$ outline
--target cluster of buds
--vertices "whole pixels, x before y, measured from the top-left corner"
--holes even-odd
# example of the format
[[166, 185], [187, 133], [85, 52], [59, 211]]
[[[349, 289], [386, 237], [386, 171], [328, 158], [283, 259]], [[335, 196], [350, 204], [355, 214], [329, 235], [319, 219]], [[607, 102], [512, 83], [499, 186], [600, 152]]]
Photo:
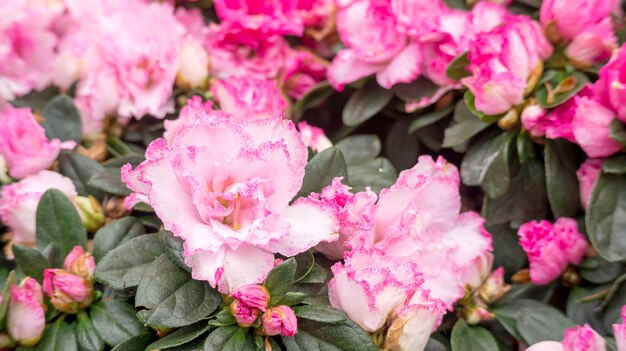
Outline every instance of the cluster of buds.
[[[45, 314], [46, 306], [43, 300], [43, 294], [41, 286], [35, 279], [28, 277], [23, 280], [20, 284], [11, 286], [8, 307], [5, 332], [0, 334], [0, 349], [7, 348], [12, 348], [18, 345], [27, 347], [32, 346], [38, 343], [42, 336], [45, 328]], [[2, 296], [0, 296], [0, 301], [2, 301]]]
[[[257, 327], [257, 334], [269, 336], [279, 335], [286, 336], [292, 336], [296, 334], [297, 330], [297, 319], [293, 311], [289, 306], [282, 305], [269, 308], [270, 296], [268, 291], [264, 286], [251, 284], [245, 285], [235, 290], [230, 296], [234, 299], [230, 306], [230, 310], [239, 325], [243, 327]], [[261, 317], [259, 322], [259, 316]]]
[[485, 320], [490, 320], [494, 318], [493, 313], [489, 311], [489, 306], [499, 299], [509, 291], [511, 287], [504, 283], [504, 269], [501, 267], [492, 272], [487, 279], [484, 280], [481, 285], [474, 289], [467, 287], [465, 297], [460, 301], [463, 306], [462, 313], [463, 318], [470, 324], [477, 324]]
[[95, 260], [89, 253], [85, 253], [81, 246], [75, 246], [65, 259], [64, 264], [64, 269], [46, 269], [44, 273], [43, 288], [45, 292], [50, 298], [51, 304], [60, 311], [67, 313], [75, 313], [91, 304], [95, 297], [94, 282]]

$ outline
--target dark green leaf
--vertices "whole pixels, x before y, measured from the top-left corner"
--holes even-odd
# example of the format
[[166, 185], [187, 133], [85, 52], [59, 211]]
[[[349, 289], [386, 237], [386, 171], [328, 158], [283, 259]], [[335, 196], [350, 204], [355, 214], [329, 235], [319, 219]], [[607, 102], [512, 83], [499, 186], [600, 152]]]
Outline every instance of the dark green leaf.
[[454, 113], [455, 124], [453, 124], [445, 130], [444, 135], [443, 147], [451, 147], [459, 145], [469, 140], [470, 138], [479, 133], [491, 125], [493, 123], [484, 122], [475, 116], [469, 109], [462, 99], [461, 101], [457, 102]]
[[84, 311], [80, 311], [77, 316], [78, 318], [76, 324], [72, 324], [72, 326], [76, 331], [77, 340], [81, 350], [88, 351], [98, 351], [104, 349], [105, 343], [98, 333], [92, 322]]
[[[87, 247], [87, 233], [77, 212], [73, 204], [66, 195], [56, 189], [49, 189], [43, 194], [38, 205], [36, 213], [36, 241], [39, 251], [44, 249], [49, 245], [51, 245], [62, 260], [76, 246], [82, 246], [85, 250]], [[60, 262], [52, 262], [56, 266]]]
[[312, 268], [307, 275], [300, 280], [299, 283], [323, 283], [325, 282], [327, 277], [327, 273], [325, 269], [321, 266], [318, 264], [314, 264]]
[[309, 305], [292, 307], [297, 317], [324, 323], [329, 323], [334, 324], [343, 322], [347, 320], [347, 316], [344, 312], [340, 310], [327, 305], [321, 305], [313, 304]]
[[450, 347], [446, 345], [444, 341], [436, 339], [435, 337], [430, 337], [428, 341], [424, 350], [425, 351], [449, 351]]
[[227, 327], [221, 327], [214, 330], [207, 338], [204, 345], [204, 351], [211, 351], [218, 350], [225, 351], [251, 351], [258, 350], [255, 344], [254, 339], [248, 332], [247, 334], [248, 329], [237, 326], [229, 326]]
[[[323, 350], [358, 351], [377, 351], [378, 349], [371, 339], [370, 335], [354, 322], [350, 320], [337, 324], [324, 324], [317, 322], [306, 320], [299, 321], [298, 331], [296, 338], [301, 334], [305, 333], [319, 340], [318, 343], [324, 345], [322, 341], [335, 347], [334, 349], [327, 346]], [[304, 348], [301, 350], [312, 350], [309, 348]], [[283, 340], [287, 340], [291, 338], [283, 338]]]
[[504, 139], [495, 152], [491, 153], [485, 161], [483, 172], [481, 174], [481, 185], [487, 196], [493, 199], [504, 195], [508, 190], [511, 180], [511, 172], [509, 166], [512, 151], [511, 145], [515, 137], [515, 133], [509, 132], [499, 136]]
[[293, 111], [294, 121], [299, 121], [303, 115], [309, 108], [313, 108], [318, 106], [334, 93], [334, 90], [330, 86], [327, 81], [322, 81], [313, 87], [300, 99], [294, 104]]
[[111, 170], [107, 169], [93, 175], [89, 180], [87, 185], [93, 188], [98, 189], [110, 194], [122, 196], [128, 196], [131, 192], [126, 185], [122, 182], [120, 178], [120, 174], [119, 170]]
[[463, 319], [459, 319], [453, 327], [451, 335], [451, 341], [452, 351], [471, 351], [475, 350], [490, 351], [498, 351], [499, 349], [496, 341], [493, 335], [487, 330], [481, 327], [469, 326]]
[[101, 199], [104, 195], [102, 191], [94, 188], [87, 185], [89, 180], [93, 175], [102, 171], [106, 168], [95, 161], [73, 152], [62, 152], [58, 160], [60, 173], [70, 178], [76, 187], [78, 194], [82, 196], [93, 195], [96, 197]]
[[30, 107], [34, 111], [41, 111], [48, 102], [52, 99], [59, 94], [59, 88], [51, 86], [42, 91], [38, 91], [34, 90], [27, 94], [11, 101], [10, 102], [13, 106], [18, 107]]
[[295, 259], [291, 258], [286, 260], [274, 268], [268, 275], [265, 282], [265, 286], [270, 293], [270, 305], [274, 305], [283, 298], [294, 281], [294, 278], [297, 267]]
[[527, 132], [521, 131], [518, 135], [516, 141], [518, 156], [520, 163], [526, 162], [526, 159], [535, 157], [534, 143]]
[[506, 275], [510, 278], [510, 276], [524, 267], [527, 260], [525, 253], [519, 244], [519, 238], [516, 231], [510, 227], [508, 223], [492, 224], [487, 223], [486, 227], [487, 231], [492, 234], [492, 238], [494, 251], [494, 267], [503, 267]]
[[602, 169], [604, 173], [616, 174], [620, 175], [622, 174], [626, 174], [626, 155], [622, 154], [618, 154], [604, 160], [602, 164]]
[[129, 287], [133, 287], [138, 285], [146, 270], [154, 260], [162, 254], [163, 250], [160, 244], [159, 234], [148, 234], [139, 236], [124, 243], [111, 251], [103, 257], [96, 267], [95, 275], [97, 280], [110, 286], [115, 289], [124, 289]]
[[94, 238], [92, 248], [92, 253], [97, 263], [108, 253], [122, 244], [134, 238], [144, 234], [145, 231], [143, 226], [137, 218], [133, 217], [125, 217], [113, 221], [97, 231]]
[[47, 103], [42, 112], [42, 115], [45, 120], [42, 126], [45, 128], [47, 137], [51, 139], [59, 139], [62, 141], [73, 141], [80, 143], [82, 135], [82, 124], [79, 112], [70, 97], [66, 95], [59, 95]]
[[120, 343], [129, 338], [143, 334], [147, 331], [140, 321], [135, 316], [136, 310], [130, 305], [124, 302], [117, 300], [110, 300], [108, 301], [102, 301], [92, 305], [90, 309], [90, 317], [93, 325], [101, 337], [107, 344], [112, 346]]
[[[0, 303], [0, 330], [4, 330], [8, 308], [8, 304], [11, 298], [4, 298]], [[7, 278], [2, 292], [2, 296], [10, 296], [10, 287], [16, 283], [16, 275], [15, 271], [11, 271]]]
[[618, 142], [623, 146], [626, 146], [626, 125], [621, 121], [617, 119], [614, 119], [610, 124], [609, 135], [612, 139]]
[[411, 121], [407, 119], [398, 119], [392, 126], [385, 139], [385, 154], [397, 169], [407, 169], [411, 167], [415, 164], [420, 149], [419, 138], [414, 134], [407, 134]]
[[292, 306], [297, 305], [303, 302], [308, 296], [307, 293], [290, 291], [286, 293], [284, 297], [279, 301], [278, 300], [277, 305], [283, 305]]
[[287, 351], [307, 351], [311, 350], [320, 351], [341, 351], [343, 350], [323, 340], [317, 338], [303, 331], [299, 331], [296, 335], [292, 337], [281, 337], [282, 341], [285, 346]]
[[[392, 91], [402, 100], [406, 102], [419, 102], [425, 99], [432, 99], [440, 90], [439, 86], [423, 76], [421, 76], [417, 79], [410, 83], [400, 83], [396, 84], [392, 87]], [[412, 112], [411, 110], [406, 112]]]
[[183, 243], [182, 239], [175, 237], [171, 232], [167, 231], [160, 231], [161, 239], [161, 244], [164, 251], [167, 255], [170, 260], [175, 263], [181, 268], [187, 271], [191, 271], [190, 267], [185, 264], [183, 254]]
[[152, 263], [149, 268], [145, 271], [137, 289], [137, 293], [135, 297], [135, 306], [147, 308], [138, 314], [147, 325], [158, 327], [180, 327], [194, 323], [206, 317], [218, 307], [222, 296], [205, 282], [191, 279], [190, 274], [179, 267], [163, 254]]
[[531, 345], [545, 340], [561, 341], [564, 333], [568, 328], [577, 326], [558, 310], [550, 305], [544, 304], [542, 305], [531, 305], [523, 306], [520, 310], [517, 319], [517, 328], [526, 344]]
[[347, 137], [338, 142], [336, 145], [341, 151], [347, 165], [357, 165], [363, 162], [371, 160], [375, 158], [380, 154], [381, 148], [381, 143], [378, 135], [368, 134], [363, 135], [355, 135]]
[[343, 155], [339, 148], [335, 147], [331, 147], [314, 156], [305, 167], [305, 174], [302, 187], [296, 197], [305, 197], [314, 192], [320, 192], [326, 186], [331, 184], [332, 180], [336, 177], [344, 177], [344, 181], [348, 181], [348, 175], [346, 166]]
[[209, 326], [206, 321], [202, 321], [179, 329], [166, 336], [151, 344], [145, 348], [147, 351], [154, 350], [159, 350], [176, 346], [182, 345], [191, 341], [195, 339], [209, 330]]
[[604, 326], [607, 331], [611, 334], [613, 333], [612, 325], [622, 323], [621, 316], [621, 311], [624, 305], [626, 307], [626, 284], [622, 284], [618, 289], [608, 304], [605, 309], [604, 322]]
[[623, 265], [619, 263], [611, 263], [598, 256], [586, 258], [579, 266], [579, 272], [582, 278], [594, 284], [605, 284], [611, 282], [620, 276], [623, 270]]
[[352, 95], [344, 107], [342, 115], [342, 120], [345, 126], [354, 126], [362, 123], [375, 115], [383, 109], [389, 102], [393, 96], [392, 91], [382, 88], [377, 84], [375, 79], [369, 79], [363, 87]]
[[30, 276], [41, 282], [43, 278], [43, 271], [50, 266], [46, 258], [38, 251], [32, 248], [15, 244], [12, 247], [12, 248], [16, 263], [25, 275]]
[[437, 110], [431, 112], [417, 117], [412, 121], [408, 129], [409, 134], [414, 132], [424, 127], [432, 124], [436, 122], [449, 115], [454, 110], [454, 106], [447, 106], [447, 107]]
[[142, 351], [149, 344], [152, 339], [152, 335], [148, 333], [144, 333], [136, 336], [131, 337], [125, 340], [113, 348], [112, 351]]
[[351, 187], [353, 192], [363, 191], [368, 187], [376, 193], [379, 193], [382, 189], [390, 187], [395, 182], [397, 175], [395, 168], [388, 159], [380, 157], [373, 160], [361, 163], [360, 165], [354, 165], [348, 166], [348, 175], [349, 181], [346, 183]]
[[294, 276], [293, 281], [298, 282], [303, 278], [308, 275], [308, 274], [312, 269], [315, 263], [315, 260], [313, 254], [310, 250], [308, 250], [295, 256], [294, 259], [296, 260], [297, 266]]
[[586, 218], [587, 231], [591, 242], [593, 246], [603, 258], [611, 262], [621, 261], [626, 259], [626, 235], [624, 235], [624, 228], [626, 228], [626, 176], [601, 173], [597, 180], [592, 192], [587, 209]]
[[134, 154], [129, 154], [124, 156], [113, 158], [106, 160], [102, 165], [109, 169], [114, 169], [118, 170], [127, 163], [130, 163], [133, 168], [137, 167], [137, 166], [146, 159], [142, 154], [136, 154], [132, 153]]
[[544, 156], [545, 158], [546, 182], [548, 198], [553, 212], [556, 217], [571, 217], [575, 216], [579, 209], [580, 200], [579, 195], [579, 186], [576, 174], [579, 164], [577, 161], [576, 148], [574, 145], [563, 139], [546, 140]]
[[448, 66], [446, 70], [446, 74], [451, 80], [457, 81], [463, 78], [471, 75], [471, 73], [465, 69], [469, 64], [468, 53], [466, 52], [454, 58], [454, 59]]
[[236, 320], [235, 318], [228, 307], [227, 307], [215, 315], [215, 317], [208, 322], [209, 326], [213, 327], [230, 326], [236, 324]]
[[566, 311], [568, 317], [575, 323], [581, 325], [588, 323], [594, 330], [602, 335], [606, 334], [602, 320], [603, 314], [596, 309], [600, 306], [601, 301], [597, 300], [589, 302], [581, 302], [580, 299], [599, 292], [605, 288], [603, 287], [597, 287], [594, 289], [589, 289], [578, 286], [573, 288], [568, 297]]
[[[560, 71], [546, 71], [536, 90], [535, 97], [538, 104], [545, 108], [553, 108], [562, 104], [574, 96], [587, 84], [589, 80], [585, 74], [578, 72], [569, 73]], [[567, 79], [574, 79], [574, 86], [569, 90], [565, 92], [554, 94], [552, 101], [548, 101], [549, 97], [547, 85], [545, 84], [549, 84], [553, 90], [556, 89], [559, 83]]]
[[496, 306], [501, 306], [515, 304], [519, 301], [536, 300], [542, 302], [549, 302], [557, 286], [557, 281], [555, 281], [546, 285], [537, 285], [529, 283], [521, 284], [513, 284], [510, 291], [504, 296], [496, 302]]
[[473, 114], [477, 117], [484, 122], [495, 122], [504, 116], [504, 114], [494, 115], [488, 115], [482, 112], [477, 110], [475, 106], [475, 98], [471, 91], [467, 90], [464, 95], [464, 99], [465, 104], [469, 110]]
[[76, 339], [76, 336], [72, 327], [61, 318], [60, 317], [57, 321], [47, 326], [42, 340], [32, 349], [36, 351], [57, 351], [61, 350], [66, 351], [77, 351], [79, 350]]

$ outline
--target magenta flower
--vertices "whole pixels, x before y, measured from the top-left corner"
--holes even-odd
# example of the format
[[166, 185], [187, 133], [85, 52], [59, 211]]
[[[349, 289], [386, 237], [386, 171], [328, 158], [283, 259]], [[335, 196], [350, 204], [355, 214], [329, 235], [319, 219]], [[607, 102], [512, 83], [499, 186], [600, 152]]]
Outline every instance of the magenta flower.
[[289, 306], [281, 305], [269, 309], [261, 316], [262, 324], [261, 334], [271, 336], [275, 335], [288, 336], [294, 336], [297, 332], [297, 319], [293, 311]]
[[597, 178], [601, 172], [602, 160], [600, 159], [595, 159], [589, 158], [583, 162], [576, 173], [579, 182], [580, 195], [581, 203], [585, 209], [586, 208], [592, 192], [594, 186]]
[[524, 224], [519, 228], [518, 233], [520, 237], [520, 244], [526, 253], [530, 263], [530, 271], [531, 281], [536, 284], [547, 284], [561, 275], [570, 263], [576, 265], [581, 262], [588, 246], [584, 236], [578, 230], [578, 225], [574, 219], [566, 218], [560, 218], [553, 224], [546, 220], [538, 221], [532, 221]]
[[576, 107], [572, 124], [572, 130], [576, 141], [589, 157], [606, 157], [611, 155], [618, 151], [622, 148], [621, 144], [614, 140], [609, 135], [611, 122], [617, 118], [616, 113], [611, 109], [602, 104], [594, 98], [576, 96], [575, 98]]
[[624, 306], [621, 311], [621, 315], [622, 323], [620, 324], [613, 324], [614, 335], [618, 351], [622, 351], [626, 350], [626, 306]]
[[21, 282], [19, 286], [12, 286], [10, 290], [10, 299], [6, 327], [9, 334], [16, 342], [23, 346], [34, 346], [41, 338], [43, 334], [45, 326], [45, 308], [41, 286], [34, 278], [26, 278]]
[[263, 285], [257, 285], [251, 284], [242, 286], [234, 290], [231, 296], [237, 300], [238, 300], [240, 304], [243, 304], [249, 307], [258, 309], [264, 312], [267, 308], [270, 300], [270, 296], [268, 291]]
[[228, 22], [249, 30], [259, 31], [265, 35], [269, 34], [290, 35], [302, 36], [304, 25], [297, 12], [297, 0], [216, 0], [214, 3], [218, 16], [222, 22]]
[[237, 324], [243, 327], [248, 327], [252, 325], [257, 319], [261, 311], [258, 308], [252, 307], [238, 300], [236, 300], [231, 303], [229, 307], [232, 314], [237, 322]]
[[616, 112], [617, 116], [621, 121], [626, 122], [626, 106], [624, 106], [623, 101], [626, 101], [626, 78], [623, 73], [626, 69], [626, 49], [622, 47], [608, 64], [602, 67], [599, 72], [599, 80], [593, 85], [594, 91], [603, 105], [608, 106]]

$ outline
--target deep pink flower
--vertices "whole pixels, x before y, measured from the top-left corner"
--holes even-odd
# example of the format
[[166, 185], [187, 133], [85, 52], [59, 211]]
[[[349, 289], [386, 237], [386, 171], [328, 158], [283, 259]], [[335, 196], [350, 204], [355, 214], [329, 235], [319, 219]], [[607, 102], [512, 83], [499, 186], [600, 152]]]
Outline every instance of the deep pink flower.
[[589, 158], [583, 162], [577, 171], [576, 174], [579, 181], [581, 203], [585, 209], [586, 208], [596, 181], [596, 180], [600, 173], [603, 160]]
[[44, 269], [43, 289], [50, 298], [51, 304], [61, 311], [68, 313], [75, 313], [79, 310], [90, 305], [94, 298], [94, 293], [93, 284], [84, 278], [80, 276], [70, 273], [62, 269]]
[[287, 103], [282, 96], [276, 85], [275, 81], [245, 77], [230, 77], [214, 82], [211, 87], [211, 92], [216, 99], [221, 111], [231, 114], [236, 119], [240, 121], [266, 118], [281, 117], [286, 117], [285, 112], [287, 108]]
[[222, 22], [228, 22], [249, 30], [259, 31], [265, 35], [269, 34], [290, 35], [302, 36], [304, 28], [302, 18], [298, 17], [297, 8], [298, 0], [215, 0], [214, 3], [218, 16]]
[[254, 324], [260, 313], [260, 311], [258, 308], [252, 307], [238, 300], [236, 300], [231, 303], [229, 307], [232, 314], [235, 318], [237, 322], [237, 324], [243, 327], [248, 327]]
[[599, 72], [599, 80], [593, 86], [596, 96], [604, 105], [609, 106], [616, 112], [617, 116], [621, 121], [626, 122], [626, 107], [623, 103], [626, 99], [626, 75], [623, 73], [626, 72], [626, 48], [622, 47], [609, 63], [602, 67]]
[[42, 288], [36, 280], [32, 278], [26, 278], [21, 282], [19, 286], [11, 286], [10, 291], [10, 297], [6, 327], [10, 336], [22, 346], [34, 346], [41, 338], [43, 334], [45, 326], [45, 306], [43, 300]]
[[520, 244], [527, 255], [530, 263], [530, 271], [531, 281], [536, 284], [546, 284], [552, 281], [563, 273], [569, 264], [577, 265], [581, 262], [588, 246], [584, 236], [578, 230], [578, 225], [574, 219], [566, 218], [560, 218], [553, 224], [546, 220], [538, 221], [533, 221], [523, 224], [519, 227], [518, 234], [520, 237]]
[[75, 142], [71, 141], [67, 142], [62, 142], [58, 139], [49, 140], [46, 136], [44, 128], [37, 123], [30, 109], [31, 108], [14, 108], [10, 106], [0, 107], [0, 154], [5, 160], [8, 166], [10, 175], [14, 178], [20, 179], [33, 174], [50, 167], [57, 157], [62, 148], [71, 149], [75, 146]]
[[192, 276], [196, 279], [206, 280], [223, 293], [229, 293], [242, 285], [262, 283], [274, 264], [274, 253], [292, 256], [316, 245], [320, 242], [337, 240], [335, 219], [310, 204], [288, 205], [301, 187], [307, 155], [303, 141], [292, 122], [277, 118], [238, 122], [231, 118], [210, 117], [212, 113], [196, 120], [194, 124], [182, 126], [169, 143], [160, 138], [151, 143], [146, 153], [146, 160], [133, 171], [128, 165], [122, 171], [123, 180], [134, 191], [145, 195], [166, 228], [184, 240], [184, 254], [186, 263], [192, 268]]
[[578, 96], [574, 97], [576, 106], [572, 123], [572, 130], [576, 141], [589, 157], [607, 157], [622, 149], [621, 144], [614, 140], [609, 135], [611, 122], [616, 119], [616, 113], [593, 98]]
[[301, 134], [306, 146], [319, 153], [320, 152], [332, 146], [332, 142], [328, 139], [323, 130], [323, 129], [309, 125], [307, 122], [299, 122], [297, 126]]
[[617, 351], [622, 351], [626, 350], [626, 306], [623, 306], [621, 312], [621, 316], [622, 324], [613, 324], [614, 335], [617, 347]]
[[262, 334], [270, 336], [276, 335], [287, 336], [294, 336], [297, 332], [297, 319], [295, 314], [291, 308], [285, 305], [281, 305], [272, 308], [265, 312], [261, 317], [262, 323]]
[[337, 90], [342, 90], [344, 85], [375, 73], [379, 85], [385, 88], [390, 88], [397, 83], [409, 83], [418, 77], [422, 70], [422, 53], [418, 43], [414, 41], [407, 35], [398, 30], [398, 24], [390, 3], [365, 0], [356, 0], [345, 6], [340, 8], [337, 17], [337, 30], [346, 48], [340, 51], [333, 60], [327, 72], [330, 84]]
[[578, 326], [574, 328], [569, 328], [564, 334], [564, 338], [562, 342], [563, 348], [564, 351], [605, 351], [606, 349], [604, 338], [592, 329], [589, 325], [585, 324], [584, 326]]
[[234, 290], [231, 296], [237, 300], [242, 304], [252, 308], [256, 308], [264, 312], [267, 308], [270, 300], [270, 296], [268, 290], [264, 286], [260, 285], [252, 284], [244, 285]]
[[35, 243], [35, 236], [36, 212], [39, 201], [45, 191], [52, 188], [59, 190], [69, 197], [78, 196], [75, 187], [71, 180], [55, 172], [44, 170], [34, 175], [27, 177], [20, 181], [12, 184], [3, 186], [1, 191], [0, 202], [0, 217], [3, 223], [7, 225], [12, 235], [12, 240], [17, 243], [26, 245]]

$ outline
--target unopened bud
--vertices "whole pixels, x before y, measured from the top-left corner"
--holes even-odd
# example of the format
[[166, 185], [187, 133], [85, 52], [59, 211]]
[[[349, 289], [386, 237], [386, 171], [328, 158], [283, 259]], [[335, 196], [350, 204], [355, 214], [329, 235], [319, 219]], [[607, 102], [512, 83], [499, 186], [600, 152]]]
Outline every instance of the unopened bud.
[[67, 256], [64, 262], [64, 269], [71, 273], [79, 276], [89, 281], [93, 282], [93, 276], [95, 269], [95, 261], [93, 256], [89, 253], [85, 253], [82, 247], [77, 245], [72, 250]]
[[90, 305], [94, 301], [95, 293], [92, 283], [80, 276], [73, 274], [61, 269], [46, 269], [44, 273], [43, 289], [50, 298], [51, 304], [60, 311], [67, 313], [76, 313], [80, 310]]
[[282, 305], [270, 309], [263, 314], [261, 318], [262, 323], [261, 334], [271, 336], [277, 335], [288, 336], [294, 336], [297, 332], [297, 319], [292, 309], [287, 306]]
[[260, 310], [256, 308], [248, 306], [236, 300], [231, 303], [229, 307], [232, 314], [235, 318], [237, 322], [237, 324], [243, 327], [248, 327], [254, 324], [258, 317], [260, 312]]
[[104, 224], [105, 220], [103, 210], [100, 204], [95, 197], [91, 196], [88, 197], [78, 196], [74, 198], [74, 202], [77, 208], [83, 224], [89, 232], [94, 232], [98, 230]]

